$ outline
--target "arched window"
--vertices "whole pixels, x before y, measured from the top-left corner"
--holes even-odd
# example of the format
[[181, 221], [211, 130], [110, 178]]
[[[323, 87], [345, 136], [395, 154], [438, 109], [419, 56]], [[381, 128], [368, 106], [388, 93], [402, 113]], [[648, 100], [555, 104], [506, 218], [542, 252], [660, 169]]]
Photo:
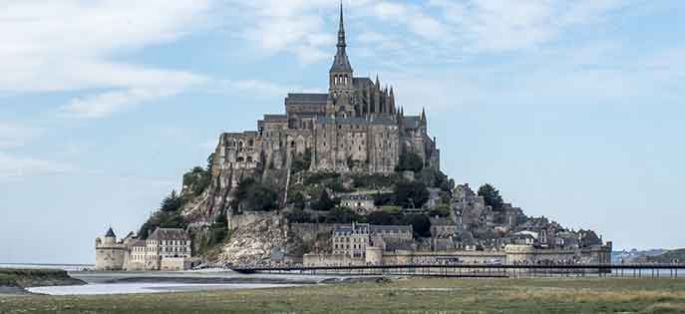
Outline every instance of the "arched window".
[[247, 162], [250, 163], [254, 162], [253, 161], [253, 158], [250, 156], [247, 157]]
[[248, 144], [250, 147], [254, 146], [254, 140], [252, 139], [251, 138], [248, 142]]
[[235, 160], [239, 163], [240, 163], [244, 162], [244, 158], [243, 157], [239, 157]]

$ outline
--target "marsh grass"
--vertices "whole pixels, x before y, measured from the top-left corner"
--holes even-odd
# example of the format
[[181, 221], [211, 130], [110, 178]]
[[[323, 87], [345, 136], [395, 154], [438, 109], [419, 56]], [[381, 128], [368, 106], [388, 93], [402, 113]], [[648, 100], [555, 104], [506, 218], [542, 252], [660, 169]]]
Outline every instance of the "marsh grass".
[[22, 269], [0, 268], [0, 286], [27, 287], [43, 285], [43, 286], [58, 285], [73, 285], [82, 284], [82, 281], [69, 277], [66, 271], [62, 270], [44, 269]]
[[292, 288], [178, 293], [145, 295], [69, 296], [61, 297], [39, 296], [0, 298], [0, 313], [41, 312], [90, 313], [231, 313], [277, 312], [282, 313], [366, 313], [488, 313], [492, 312], [535, 313], [612, 313], [616, 312], [633, 313], [672, 313], [685, 312], [685, 280], [661, 279], [604, 279], [596, 278], [574, 279], [425, 279], [416, 278], [380, 284], [373, 283], [315, 286]]

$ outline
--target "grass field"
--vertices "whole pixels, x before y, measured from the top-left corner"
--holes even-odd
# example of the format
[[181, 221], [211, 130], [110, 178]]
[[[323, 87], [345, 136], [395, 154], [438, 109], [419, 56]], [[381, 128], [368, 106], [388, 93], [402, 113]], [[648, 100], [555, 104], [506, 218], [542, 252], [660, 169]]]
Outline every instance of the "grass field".
[[239, 313], [262, 312], [297, 313], [312, 312], [342, 312], [357, 313], [361, 312], [448, 313], [474, 312], [555, 313], [685, 313], [685, 280], [663, 279], [590, 279], [413, 279], [399, 280], [387, 283], [369, 283], [258, 290], [245, 290], [138, 295], [88, 296], [54, 297], [48, 296], [19, 296], [0, 298], [0, 313], [54, 312], [79, 313], [85, 312], [96, 313], [195, 313], [230, 312]]
[[11, 286], [24, 287], [39, 286], [62, 285], [75, 285], [85, 283], [79, 280], [69, 277], [66, 271], [61, 270], [43, 269], [18, 269], [0, 268], [0, 286]]

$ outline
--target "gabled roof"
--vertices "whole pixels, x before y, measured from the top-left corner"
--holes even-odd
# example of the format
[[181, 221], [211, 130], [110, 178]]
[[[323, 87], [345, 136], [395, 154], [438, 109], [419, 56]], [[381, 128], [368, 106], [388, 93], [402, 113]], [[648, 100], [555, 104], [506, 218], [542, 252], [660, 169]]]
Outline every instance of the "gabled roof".
[[364, 125], [392, 125], [396, 123], [393, 120], [386, 116], [380, 116], [367, 118], [361, 117], [325, 117], [319, 116], [316, 121], [322, 124], [341, 124]]
[[175, 240], [182, 240], [186, 241], [190, 239], [187, 233], [184, 229], [174, 228], [158, 228], [148, 237], [148, 240], [164, 241]]
[[320, 104], [325, 105], [328, 99], [329, 94], [317, 93], [289, 93], [286, 99], [286, 105], [293, 103], [294, 104]]
[[386, 233], [390, 233], [409, 232], [409, 233], [413, 232], [413, 228], [412, 225], [371, 225], [370, 228], [372, 233], [379, 233], [377, 232]]
[[287, 115], [277, 114], [265, 114], [264, 117], [263, 121], [268, 122], [287, 122]]
[[374, 84], [372, 80], [370, 78], [364, 77], [354, 77], [353, 80], [353, 85], [356, 87], [363, 87], [370, 86]]
[[403, 124], [405, 129], [415, 129], [419, 128], [420, 124], [420, 116], [404, 116], [403, 119]]

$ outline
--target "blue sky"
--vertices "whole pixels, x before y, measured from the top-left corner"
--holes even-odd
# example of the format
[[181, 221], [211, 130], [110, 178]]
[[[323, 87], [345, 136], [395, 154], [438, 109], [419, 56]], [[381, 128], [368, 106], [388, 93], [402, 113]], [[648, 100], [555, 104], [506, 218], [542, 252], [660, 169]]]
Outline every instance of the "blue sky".
[[[0, 0], [0, 205], [0, 262], [94, 262], [93, 239], [111, 225], [120, 234], [137, 229], [169, 191], [179, 188], [182, 173], [196, 165], [204, 165], [221, 132], [253, 129], [261, 113], [281, 113], [286, 92], [323, 91], [327, 89], [327, 72], [335, 52], [338, 2], [329, 0], [173, 0], [104, 0], [80, 1]], [[381, 82], [394, 86], [398, 102], [409, 113], [427, 109], [430, 132], [438, 138], [444, 170], [457, 181], [477, 186], [487, 181], [500, 188], [505, 198], [532, 215], [549, 217], [571, 228], [594, 228], [619, 248], [685, 247], [685, 236], [681, 231], [685, 213], [680, 197], [685, 177], [685, 133], [683, 97], [685, 93], [685, 12], [682, 1], [610, 0], [551, 1], [547, 0], [454, 0], [403, 1], [345, 0], [349, 53], [356, 76], [380, 76]]]

